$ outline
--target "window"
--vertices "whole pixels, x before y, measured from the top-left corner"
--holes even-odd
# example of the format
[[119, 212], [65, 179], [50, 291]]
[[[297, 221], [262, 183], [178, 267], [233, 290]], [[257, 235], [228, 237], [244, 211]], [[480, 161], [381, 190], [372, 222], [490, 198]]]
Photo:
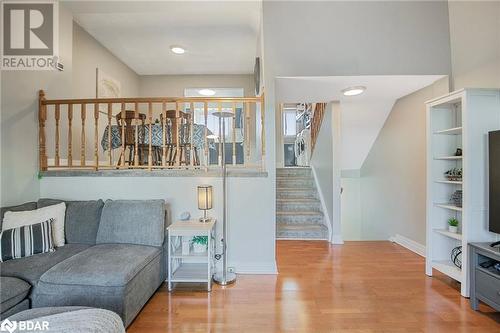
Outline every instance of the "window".
[[284, 110], [283, 113], [283, 135], [286, 136], [296, 136], [297, 132], [296, 111], [295, 109], [291, 110]]

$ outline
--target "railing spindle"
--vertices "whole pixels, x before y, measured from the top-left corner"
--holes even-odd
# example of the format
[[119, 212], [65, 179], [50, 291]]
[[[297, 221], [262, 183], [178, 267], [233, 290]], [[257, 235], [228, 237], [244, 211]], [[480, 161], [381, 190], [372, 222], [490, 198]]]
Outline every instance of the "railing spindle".
[[149, 130], [149, 144], [148, 148], [149, 152], [148, 157], [148, 170], [151, 170], [152, 168], [153, 157], [152, 154], [152, 121], [153, 113], [152, 102], [148, 103], [148, 110]]
[[68, 166], [71, 167], [73, 166], [72, 149], [72, 129], [73, 109], [73, 104], [68, 104]]
[[205, 141], [204, 147], [205, 161], [206, 167], [206, 171], [208, 171], [209, 161], [209, 156], [208, 137], [208, 103], [206, 102], [204, 102], [204, 126], [205, 124], [204, 133], [204, 143]]
[[232, 164], [235, 165], [236, 165], [236, 102], [233, 102], [233, 108], [232, 127]]
[[99, 153], [98, 149], [99, 135], [98, 130], [99, 110], [99, 103], [95, 103], [94, 106], [94, 166], [96, 171], [98, 170], [99, 166]]
[[46, 110], [47, 106], [44, 104], [45, 100], [45, 94], [43, 90], [40, 90], [39, 93], [39, 167], [40, 171], [46, 171], [48, 167], [47, 165], [46, 144], [45, 121], [46, 123], [47, 115]]
[[162, 102], [162, 112], [163, 116], [162, 118], [163, 120], [161, 124], [162, 128], [162, 166], [165, 167], [166, 165], [166, 152], [167, 148], [166, 141], [167, 121], [166, 115], [167, 107], [166, 102]]
[[191, 114], [189, 120], [190, 118], [190, 125], [189, 123], [190, 129], [189, 127], [190, 133], [190, 165], [193, 166], [194, 166], [194, 154], [195, 150], [194, 147], [193, 132], [194, 128], [193, 130], [194, 124], [193, 126], [195, 114], [194, 109], [194, 104], [192, 101], [190, 104], [190, 108]]
[[107, 109], [108, 125], [108, 154], [109, 164], [110, 168], [113, 164], [112, 151], [112, 103], [108, 103]]
[[125, 165], [125, 157], [126, 145], [125, 128], [126, 110], [126, 106], [124, 102], [122, 102], [121, 107], [121, 113], [120, 117], [121, 125], [121, 141], [122, 145], [120, 161], [120, 164], [123, 168]]
[[81, 132], [80, 157], [80, 166], [83, 166], [82, 167], [86, 165], [86, 153], [85, 148], [86, 150], [85, 143], [86, 139], [85, 130], [86, 110], [86, 104], [82, 102], [81, 107]]
[[55, 166], [58, 167], [60, 166], [60, 162], [59, 145], [59, 132], [60, 112], [60, 105], [56, 103], [55, 108]]
[[138, 145], [139, 139], [139, 104], [135, 102], [135, 111], [134, 118], [135, 130], [134, 149], [134, 166], [139, 166], [139, 143]]
[[250, 159], [250, 131], [249, 127], [250, 123], [250, 104], [251, 103], [247, 102], [243, 104], [245, 105], [244, 106], [245, 119], [244, 124], [244, 137], [245, 153], [244, 164], [245, 164], [249, 163]]

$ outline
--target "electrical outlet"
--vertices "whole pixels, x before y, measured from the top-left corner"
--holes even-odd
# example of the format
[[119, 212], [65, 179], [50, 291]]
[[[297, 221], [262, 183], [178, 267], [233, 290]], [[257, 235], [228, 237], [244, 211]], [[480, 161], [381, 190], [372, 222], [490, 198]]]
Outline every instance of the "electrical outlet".
[[235, 267], [228, 267], [228, 272], [231, 273], [235, 273]]

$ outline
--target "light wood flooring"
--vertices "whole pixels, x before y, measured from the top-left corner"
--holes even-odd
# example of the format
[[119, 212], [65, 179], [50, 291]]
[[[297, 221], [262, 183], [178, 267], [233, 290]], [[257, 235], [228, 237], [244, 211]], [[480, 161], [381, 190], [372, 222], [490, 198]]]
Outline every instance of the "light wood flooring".
[[164, 284], [157, 292], [128, 329], [128, 333], [145, 332], [236, 332], [240, 333], [293, 332], [469, 332], [477, 333], [490, 332], [500, 333], [500, 315], [482, 304], [480, 312], [471, 311], [468, 299], [460, 297], [458, 283], [438, 273], [432, 279], [424, 274], [424, 259], [404, 248], [389, 242], [347, 242], [343, 246], [331, 245], [322, 241], [277, 241], [277, 253], [278, 275], [239, 275], [236, 285], [224, 288], [215, 285], [211, 293], [182, 289], [169, 293]]

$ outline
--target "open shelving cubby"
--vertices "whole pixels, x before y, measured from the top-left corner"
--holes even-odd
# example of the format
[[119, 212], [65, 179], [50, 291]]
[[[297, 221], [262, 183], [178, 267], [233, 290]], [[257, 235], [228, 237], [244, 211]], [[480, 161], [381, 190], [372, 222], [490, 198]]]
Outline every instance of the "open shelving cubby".
[[[427, 102], [427, 173], [426, 274], [432, 276], [434, 269], [461, 283], [461, 294], [465, 297], [469, 296], [468, 255], [467, 243], [475, 241], [488, 241], [493, 239], [493, 235], [487, 231], [487, 145], [486, 136], [489, 131], [500, 128], [500, 92], [495, 89], [463, 89]], [[461, 269], [454, 265], [451, 259], [452, 248], [462, 245]], [[462, 168], [462, 179], [448, 180], [443, 173], [454, 168]], [[459, 233], [449, 232], [447, 220], [455, 217], [459, 222]], [[457, 205], [449, 200], [456, 190], [462, 190], [462, 205]], [[462, 156], [454, 156], [457, 148], [462, 149]]]

